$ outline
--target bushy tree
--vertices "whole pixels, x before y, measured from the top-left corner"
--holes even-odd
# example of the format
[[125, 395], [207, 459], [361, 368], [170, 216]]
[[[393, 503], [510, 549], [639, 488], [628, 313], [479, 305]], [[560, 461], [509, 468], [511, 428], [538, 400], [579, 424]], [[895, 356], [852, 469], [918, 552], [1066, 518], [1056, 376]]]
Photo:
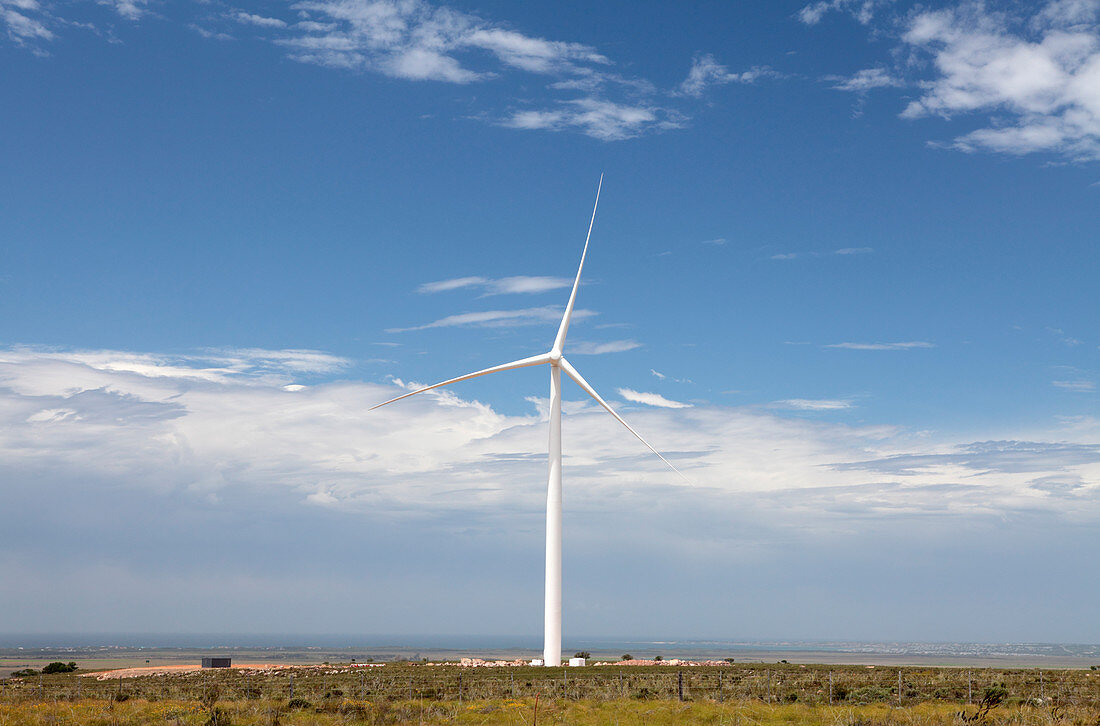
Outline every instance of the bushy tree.
[[42, 669], [43, 674], [67, 673], [75, 671], [77, 667], [75, 662], [70, 662], [66, 663], [60, 662], [51, 662]]

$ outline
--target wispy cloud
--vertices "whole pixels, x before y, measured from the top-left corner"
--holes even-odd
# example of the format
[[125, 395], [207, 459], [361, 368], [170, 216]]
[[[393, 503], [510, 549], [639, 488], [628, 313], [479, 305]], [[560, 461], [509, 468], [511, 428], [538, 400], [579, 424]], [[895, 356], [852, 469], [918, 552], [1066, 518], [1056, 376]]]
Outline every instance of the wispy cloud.
[[492, 279], [481, 277], [464, 277], [422, 284], [417, 288], [417, 292], [430, 294], [466, 288], [481, 288], [485, 295], [516, 294], [535, 294], [570, 287], [573, 280], [566, 278], [542, 276], [513, 276], [499, 279]]
[[628, 401], [654, 407], [673, 409], [691, 408], [691, 404], [670, 400], [659, 394], [648, 392], [641, 392], [626, 388], [617, 388], [618, 394]]
[[1096, 386], [1095, 382], [1088, 380], [1056, 380], [1051, 382], [1053, 386], [1067, 390], [1085, 393], [1090, 393], [1096, 391]]
[[685, 117], [679, 112], [648, 103], [621, 103], [594, 97], [561, 100], [553, 107], [531, 110], [517, 110], [501, 122], [504, 127], [532, 130], [539, 129], [552, 131], [577, 130], [591, 137], [606, 141], [615, 141], [633, 138], [652, 131], [681, 128]]
[[922, 341], [909, 341], [907, 342], [875, 342], [871, 343], [863, 342], [844, 342], [824, 345], [827, 348], [833, 348], [858, 350], [892, 351], [901, 350], [924, 349], [937, 347], [934, 343]]
[[659, 372], [654, 369], [651, 369], [650, 371], [652, 375], [653, 375], [659, 379], [663, 381], [666, 377], [667, 376]]
[[799, 19], [807, 25], [814, 25], [820, 22], [825, 15], [831, 12], [842, 12], [851, 14], [862, 24], [867, 25], [874, 17], [875, 11], [880, 7], [890, 4], [894, 0], [820, 0], [803, 7], [797, 14]]
[[781, 253], [770, 256], [774, 260], [791, 260], [804, 257], [819, 258], [836, 255], [841, 256], [864, 255], [873, 253], [874, 249], [870, 247], [850, 247], [837, 249], [831, 252], [787, 253]]
[[717, 246], [721, 246], [727, 244], [727, 238], [715, 238], [711, 239], [702, 241], [702, 244], [706, 245]]
[[264, 28], [283, 28], [287, 27], [287, 23], [279, 18], [267, 17], [242, 11], [238, 11], [232, 15], [236, 21], [242, 24], [256, 26]]
[[7, 32], [8, 38], [17, 45], [28, 46], [37, 49], [41, 47], [35, 42], [53, 40], [54, 34], [46, 25], [54, 20], [36, 0], [3, 0], [0, 4], [0, 21]]
[[[560, 321], [564, 309], [553, 306], [543, 306], [511, 310], [496, 310], [464, 313], [448, 316], [426, 324], [402, 328], [387, 329], [388, 334], [436, 328], [455, 327], [512, 327]], [[586, 319], [596, 314], [592, 311], [579, 309], [573, 312], [573, 321]]]
[[[673, 88], [661, 88], [648, 79], [626, 75], [608, 56], [589, 44], [541, 37], [513, 28], [509, 23], [427, 0], [299, 0], [286, 7], [268, 6], [263, 14], [235, 8], [218, 13], [193, 9], [183, 24], [204, 38], [226, 40], [250, 34], [280, 47], [291, 60], [342, 71], [378, 74], [406, 81], [468, 85], [493, 84], [508, 91], [469, 96], [487, 105], [468, 112], [465, 117], [515, 129], [579, 133], [604, 141], [618, 141], [685, 127], [691, 116], [686, 98], [700, 98], [708, 87], [728, 83], [748, 84], [782, 74], [764, 65], [733, 73], [709, 55], [696, 55], [687, 79]], [[66, 5], [35, 0], [0, 0], [0, 24], [10, 41], [42, 54], [58, 28], [81, 26], [56, 14]], [[134, 22], [149, 14], [149, 0], [102, 0], [98, 5], [112, 8], [116, 14]]]
[[118, 14], [128, 20], [137, 20], [147, 13], [148, 0], [105, 0], [104, 4], [113, 7]]
[[880, 67], [861, 70], [849, 77], [833, 76], [826, 76], [824, 80], [834, 82], [833, 89], [852, 92], [863, 93], [873, 89], [901, 86], [905, 83], [885, 69]]
[[770, 406], [777, 408], [804, 411], [833, 411], [849, 409], [853, 407], [850, 401], [838, 399], [787, 399], [774, 402]]
[[582, 341], [573, 342], [569, 344], [569, 353], [580, 355], [597, 355], [630, 351], [641, 347], [641, 344], [634, 340], [618, 340], [599, 343]]
[[777, 78], [782, 76], [776, 70], [766, 66], [757, 66], [741, 72], [732, 72], [725, 66], [720, 64], [712, 54], [703, 54], [695, 57], [687, 77], [680, 85], [679, 92], [687, 96], [700, 97], [708, 86], [732, 83], [750, 84], [766, 78]]

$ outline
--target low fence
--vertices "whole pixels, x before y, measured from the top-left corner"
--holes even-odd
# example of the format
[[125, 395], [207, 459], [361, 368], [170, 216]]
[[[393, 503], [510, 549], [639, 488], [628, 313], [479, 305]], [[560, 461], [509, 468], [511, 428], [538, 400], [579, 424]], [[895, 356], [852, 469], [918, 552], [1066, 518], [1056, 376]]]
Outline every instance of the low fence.
[[344, 666], [300, 667], [277, 671], [239, 669], [186, 672], [102, 680], [92, 676], [60, 675], [34, 676], [0, 682], [0, 703], [94, 699], [199, 700], [214, 692], [219, 700], [272, 699], [303, 699], [314, 704], [330, 700], [445, 701], [534, 698], [614, 700], [618, 699], [709, 700], [713, 701], [752, 700], [775, 703], [837, 704], [882, 702], [904, 705], [925, 701], [977, 703], [989, 687], [1003, 686], [1010, 701], [1081, 706], [1100, 706], [1100, 671], [995, 669], [852, 667], [747, 664], [724, 667], [637, 667], [591, 666], [583, 668], [461, 668], [452, 666], [390, 665], [375, 669]]

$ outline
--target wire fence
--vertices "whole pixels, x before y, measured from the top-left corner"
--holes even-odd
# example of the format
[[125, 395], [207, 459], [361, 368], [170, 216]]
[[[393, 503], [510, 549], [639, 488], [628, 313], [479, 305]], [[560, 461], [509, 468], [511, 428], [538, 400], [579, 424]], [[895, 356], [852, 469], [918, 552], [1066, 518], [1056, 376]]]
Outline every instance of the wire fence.
[[650, 668], [605, 666], [578, 668], [462, 668], [449, 666], [388, 665], [380, 669], [343, 666], [303, 667], [276, 671], [221, 669], [99, 680], [94, 676], [60, 675], [34, 676], [0, 682], [0, 704], [91, 699], [201, 700], [214, 693], [219, 700], [300, 699], [314, 703], [334, 700], [441, 701], [542, 698], [608, 701], [619, 699], [714, 701], [756, 700], [769, 703], [852, 704], [881, 702], [906, 705], [927, 701], [944, 701], [962, 704], [979, 702], [988, 688], [1003, 686], [1009, 702], [1093, 707], [1100, 705], [1100, 672], [1074, 670], [845, 667], [750, 665], [723, 667], [664, 667]]

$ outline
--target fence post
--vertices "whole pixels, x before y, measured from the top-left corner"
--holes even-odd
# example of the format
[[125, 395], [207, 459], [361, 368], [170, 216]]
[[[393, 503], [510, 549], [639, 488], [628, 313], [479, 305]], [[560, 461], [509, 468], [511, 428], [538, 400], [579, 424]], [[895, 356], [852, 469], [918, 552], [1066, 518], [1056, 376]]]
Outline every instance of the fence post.
[[972, 703], [972, 683], [971, 672], [972, 671], [968, 670], [968, 695], [967, 702], [968, 704]]
[[682, 671], [678, 671], [678, 697], [679, 701], [684, 701], [683, 692], [683, 675]]
[[718, 699], [720, 703], [724, 703], [723, 684], [723, 675], [722, 671], [719, 671], [718, 676]]
[[768, 701], [771, 702], [772, 698], [772, 673], [769, 669], [768, 674]]
[[510, 669], [509, 673], [510, 675], [510, 685], [511, 695], [514, 699], [515, 695], [514, 676], [514, 669]]
[[1045, 700], [1045, 693], [1043, 675], [1041, 668], [1039, 669], [1040, 689], [1040, 700]]
[[460, 706], [462, 702], [462, 682], [461, 673], [458, 676], [458, 697]]
[[902, 703], [902, 672], [899, 667], [898, 674], [898, 706], [900, 707]]
[[360, 700], [365, 700], [365, 671], [361, 671], [361, 681], [360, 696]]
[[288, 674], [289, 678], [289, 684], [290, 698], [292, 699], [294, 698], [294, 694], [293, 673]]
[[832, 705], [833, 701], [833, 674], [830, 670], [829, 674], [829, 689], [828, 696], [829, 704]]
[[566, 667], [563, 671], [563, 698], [568, 699], [568, 671]]

